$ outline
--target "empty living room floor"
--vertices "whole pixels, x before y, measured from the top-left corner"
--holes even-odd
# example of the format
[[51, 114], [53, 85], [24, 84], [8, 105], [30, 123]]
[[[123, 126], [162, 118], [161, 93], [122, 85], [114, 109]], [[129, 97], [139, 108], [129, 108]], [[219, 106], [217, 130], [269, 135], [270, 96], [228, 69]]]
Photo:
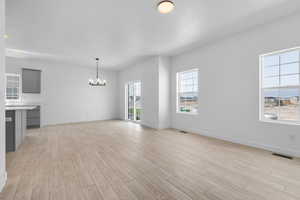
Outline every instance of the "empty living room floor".
[[188, 199], [201, 200], [265, 200], [293, 200], [300, 199], [300, 160], [290, 160], [278, 157], [272, 156], [270, 152], [192, 134], [183, 134], [173, 130], [165, 130], [159, 131], [142, 127], [136, 124], [120, 121], [105, 121], [53, 126], [29, 131], [25, 142], [18, 151], [7, 155], [8, 182], [1, 196], [1, 200], [79, 200], [124, 199], [133, 200], [138, 199], [142, 200], [161, 199], [166, 200], [173, 199], [184, 200]]

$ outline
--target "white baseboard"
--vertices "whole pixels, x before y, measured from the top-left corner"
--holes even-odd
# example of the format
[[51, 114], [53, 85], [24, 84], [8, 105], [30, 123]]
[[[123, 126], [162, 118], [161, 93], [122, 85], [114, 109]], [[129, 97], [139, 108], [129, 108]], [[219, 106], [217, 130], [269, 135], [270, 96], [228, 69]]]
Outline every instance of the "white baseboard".
[[105, 118], [103, 119], [91, 120], [75, 121], [66, 122], [56, 123], [51, 123], [43, 124], [43, 126], [41, 126], [41, 128], [44, 127], [58, 126], [78, 124], [90, 123], [97, 122], [101, 122], [106, 121], [117, 120], [113, 118]]
[[194, 129], [178, 128], [178, 127], [174, 129], [179, 129], [185, 131], [201, 135], [218, 139], [230, 142], [239, 144], [253, 147], [257, 148], [262, 149], [276, 153], [280, 153], [281, 154], [300, 158], [300, 151], [295, 150], [293, 149], [289, 149], [278, 147], [272, 145], [260, 144], [256, 142], [250, 141], [246, 141], [239, 139], [233, 138], [231, 137], [221, 136], [217, 134], [213, 133], [213, 131], [206, 130]]
[[6, 183], [7, 179], [7, 174], [5, 171], [4, 173], [0, 175], [0, 193], [2, 191]]

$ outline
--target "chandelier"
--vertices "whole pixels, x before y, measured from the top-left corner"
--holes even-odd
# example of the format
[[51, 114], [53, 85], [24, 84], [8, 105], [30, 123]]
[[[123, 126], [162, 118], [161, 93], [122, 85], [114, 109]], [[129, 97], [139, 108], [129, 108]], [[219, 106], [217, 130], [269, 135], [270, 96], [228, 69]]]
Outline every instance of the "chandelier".
[[89, 85], [94, 86], [106, 86], [106, 80], [99, 78], [99, 58], [96, 58], [96, 62], [97, 70], [96, 79], [89, 79]]

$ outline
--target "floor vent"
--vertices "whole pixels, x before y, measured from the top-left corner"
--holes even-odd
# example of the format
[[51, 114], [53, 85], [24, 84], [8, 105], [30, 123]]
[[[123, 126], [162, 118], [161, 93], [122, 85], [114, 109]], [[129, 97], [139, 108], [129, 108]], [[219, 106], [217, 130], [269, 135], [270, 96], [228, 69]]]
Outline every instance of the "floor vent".
[[292, 160], [294, 158], [290, 156], [289, 156], [276, 153], [273, 153], [272, 155], [284, 158]]
[[178, 132], [186, 134], [189, 132], [185, 131], [182, 130]]

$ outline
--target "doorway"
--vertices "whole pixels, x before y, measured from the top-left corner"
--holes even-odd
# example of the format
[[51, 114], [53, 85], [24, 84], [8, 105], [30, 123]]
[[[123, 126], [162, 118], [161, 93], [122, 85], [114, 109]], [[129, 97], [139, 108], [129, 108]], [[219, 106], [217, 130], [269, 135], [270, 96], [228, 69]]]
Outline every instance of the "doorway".
[[141, 81], [131, 81], [125, 85], [126, 103], [125, 114], [126, 112], [126, 120], [128, 120], [138, 122], [141, 120], [142, 107], [141, 98]]

